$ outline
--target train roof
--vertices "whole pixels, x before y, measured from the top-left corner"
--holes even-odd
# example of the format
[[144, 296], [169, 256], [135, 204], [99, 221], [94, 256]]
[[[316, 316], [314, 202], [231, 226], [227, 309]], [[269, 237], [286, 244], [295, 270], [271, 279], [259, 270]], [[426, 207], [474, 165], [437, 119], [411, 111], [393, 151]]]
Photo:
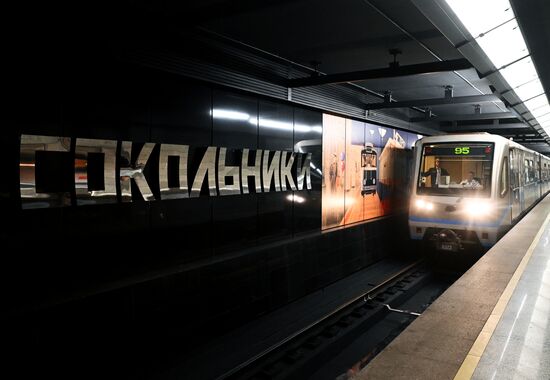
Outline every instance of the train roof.
[[424, 137], [417, 141], [417, 142], [425, 144], [426, 143], [449, 142], [455, 141], [459, 142], [483, 142], [506, 143], [510, 146], [522, 149], [527, 151], [536, 153], [541, 154], [518, 143], [512, 140], [503, 137], [499, 135], [492, 134], [485, 132], [473, 132], [469, 133], [456, 133], [432, 136]]
[[424, 137], [420, 140], [423, 142], [455, 141], [474, 141], [505, 142], [512, 142], [512, 140], [507, 139], [501, 136], [484, 132], [473, 132], [471, 133], [459, 133], [445, 134], [433, 136]]

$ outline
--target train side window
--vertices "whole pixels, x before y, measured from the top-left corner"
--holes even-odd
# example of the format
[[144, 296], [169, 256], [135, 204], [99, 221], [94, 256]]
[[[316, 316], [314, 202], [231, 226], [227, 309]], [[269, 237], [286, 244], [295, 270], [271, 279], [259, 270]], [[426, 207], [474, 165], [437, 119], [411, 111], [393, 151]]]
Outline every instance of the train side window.
[[508, 157], [504, 157], [503, 163], [501, 169], [500, 178], [499, 189], [499, 193], [501, 198], [505, 196], [507, 194], [509, 185], [508, 176], [509, 171], [508, 170]]

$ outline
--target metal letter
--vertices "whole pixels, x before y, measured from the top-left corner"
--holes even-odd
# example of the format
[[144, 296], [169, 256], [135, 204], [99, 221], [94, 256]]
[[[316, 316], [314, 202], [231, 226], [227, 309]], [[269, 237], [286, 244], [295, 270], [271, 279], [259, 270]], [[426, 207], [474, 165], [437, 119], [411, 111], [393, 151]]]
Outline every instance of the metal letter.
[[[77, 138], [75, 150], [75, 188], [77, 205], [82, 205], [112, 203], [116, 203], [117, 199], [116, 188], [116, 154], [117, 142], [113, 140], [108, 140], [86, 139]], [[103, 171], [104, 185], [103, 190], [90, 190], [88, 182], [88, 153], [99, 153], [103, 155], [103, 163], [104, 167]]]
[[248, 181], [248, 177], [254, 177], [254, 180], [256, 193], [260, 193], [262, 188], [261, 187], [261, 167], [262, 150], [256, 150], [255, 162], [255, 166], [249, 166], [248, 163], [249, 149], [243, 149], [241, 164], [242, 191], [243, 194], [249, 194]]
[[21, 204], [23, 209], [59, 207], [70, 206], [71, 202], [70, 197], [70, 192], [51, 193], [41, 192], [37, 192], [36, 185], [36, 151], [47, 151], [70, 152], [71, 138], [52, 136], [28, 135], [22, 135], [20, 149], [20, 188]]
[[[162, 144], [160, 149], [159, 168], [159, 178], [161, 198], [162, 200], [171, 199], [189, 198], [188, 187], [187, 171], [188, 159], [188, 155], [189, 145]], [[168, 178], [168, 157], [172, 156], [179, 157], [179, 166], [178, 170], [179, 176], [179, 187], [169, 187]]]
[[217, 148], [211, 146], [207, 148], [207, 149], [202, 159], [192, 184], [191, 193], [191, 198], [199, 197], [202, 185], [206, 176], [207, 176], [209, 192], [210, 196], [216, 196], [216, 181], [215, 177], [216, 155]]
[[[291, 190], [297, 190], [292, 175], [291, 171], [294, 161], [295, 157], [295, 153], [290, 152], [282, 151], [281, 166], [280, 172], [281, 180], [281, 188], [283, 192], [287, 190], [286, 184], [288, 179]], [[290, 157], [287, 163], [287, 157], [288, 153], [290, 153]]]
[[[218, 168], [218, 185], [219, 193], [221, 196], [237, 194], [240, 194], [240, 181], [239, 166], [226, 166], [226, 152], [227, 148], [222, 147], [219, 149]], [[233, 184], [231, 185], [226, 184], [226, 177], [233, 177]]]
[[133, 179], [138, 187], [145, 201], [150, 201], [155, 200], [154, 196], [151, 191], [146, 179], [143, 174], [143, 170], [155, 146], [155, 143], [145, 143], [138, 155], [138, 156], [134, 165], [131, 164], [131, 151], [132, 143], [124, 141], [122, 144], [120, 157], [121, 161], [120, 168], [120, 174], [121, 196], [123, 202], [131, 202], [131, 179]]
[[123, 141], [121, 144], [119, 159], [120, 171], [119, 175], [121, 198], [122, 202], [132, 202], [131, 185], [131, 179], [134, 171], [131, 164], [131, 150], [132, 144], [131, 142]]
[[303, 154], [298, 155], [297, 168], [297, 189], [302, 190], [304, 186], [304, 175], [306, 179], [306, 189], [311, 190], [310, 166], [312, 153], [307, 153], [303, 165], [301, 163]]
[[269, 192], [273, 178], [275, 182], [275, 191], [281, 191], [280, 180], [280, 173], [275, 174], [276, 170], [280, 169], [280, 165], [281, 151], [275, 151], [275, 152], [270, 164], [269, 161], [269, 150], [265, 150], [263, 153], [262, 171], [263, 189], [264, 192]]

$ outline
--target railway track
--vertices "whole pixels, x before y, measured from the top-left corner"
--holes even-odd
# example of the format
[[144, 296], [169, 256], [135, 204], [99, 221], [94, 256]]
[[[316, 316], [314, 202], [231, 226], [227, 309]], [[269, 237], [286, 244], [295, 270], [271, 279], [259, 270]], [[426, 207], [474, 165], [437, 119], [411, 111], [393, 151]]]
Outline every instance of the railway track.
[[256, 355], [241, 363], [217, 378], [219, 380], [232, 379], [271, 379], [308, 378], [311, 373], [316, 371], [322, 363], [328, 360], [360, 335], [390, 314], [398, 313], [406, 315], [411, 321], [420, 314], [414, 311], [403, 310], [398, 307], [411, 297], [428, 282], [431, 276], [431, 272], [422, 260], [420, 260], [395, 271], [366, 292], [344, 303], [307, 326], [264, 350]]

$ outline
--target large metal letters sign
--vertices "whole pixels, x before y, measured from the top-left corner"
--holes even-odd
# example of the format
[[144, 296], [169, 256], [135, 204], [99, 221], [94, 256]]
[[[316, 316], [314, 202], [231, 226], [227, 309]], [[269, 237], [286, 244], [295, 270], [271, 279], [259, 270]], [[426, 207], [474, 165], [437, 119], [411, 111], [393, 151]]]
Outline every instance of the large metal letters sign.
[[[62, 207], [71, 205], [71, 191], [66, 189], [60, 192], [49, 191], [47, 186], [43, 188], [37, 187], [37, 171], [41, 170], [37, 162], [37, 152], [57, 152], [69, 155], [74, 162], [74, 204], [78, 206], [93, 204], [124, 202], [132, 202], [132, 182], [139, 193], [133, 196], [141, 197], [146, 201], [157, 200], [150, 187], [149, 180], [143, 172], [157, 144], [153, 143], [140, 144], [141, 148], [139, 152], [132, 142], [107, 140], [59, 137], [55, 136], [22, 135], [20, 149], [20, 188], [22, 209], [39, 208]], [[158, 166], [160, 200], [200, 197], [204, 183], [208, 189], [209, 196], [221, 196], [276, 191], [296, 191], [306, 189], [311, 190], [310, 166], [311, 162], [311, 153], [243, 149], [235, 151], [240, 155], [237, 164], [227, 164], [229, 150], [224, 147], [207, 147], [195, 172], [190, 174], [188, 162], [190, 145], [160, 144], [160, 151]], [[90, 157], [95, 157], [95, 162], [102, 163], [103, 176], [92, 186], [89, 180]], [[169, 161], [177, 163], [177, 181], [169, 182]], [[47, 182], [47, 177], [42, 176], [43, 180]], [[253, 185], [249, 186], [249, 181], [253, 181]]]

